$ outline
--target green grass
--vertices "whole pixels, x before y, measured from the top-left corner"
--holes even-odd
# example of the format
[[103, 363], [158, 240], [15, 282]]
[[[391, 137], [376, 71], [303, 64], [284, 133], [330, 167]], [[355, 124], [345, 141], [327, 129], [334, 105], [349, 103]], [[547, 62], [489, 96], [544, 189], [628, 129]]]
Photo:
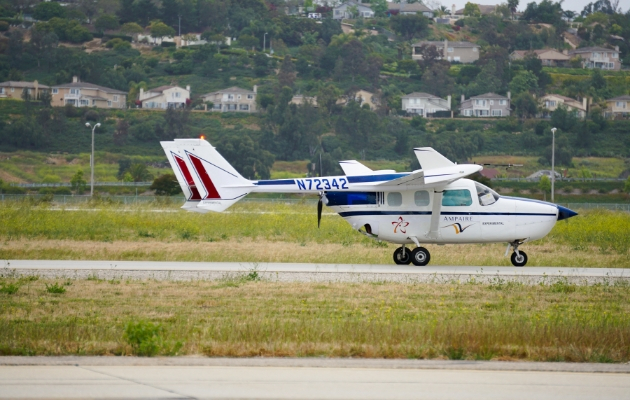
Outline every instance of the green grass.
[[[170, 355], [316, 357], [419, 358], [593, 362], [627, 362], [630, 358], [630, 288], [622, 283], [590, 286], [574, 286], [562, 280], [544, 285], [531, 286], [498, 281], [492, 284], [399, 284], [382, 282], [346, 284], [280, 283], [235, 277], [217, 281], [184, 282], [75, 280], [63, 295], [49, 294], [45, 288], [51, 281], [40, 279], [12, 295], [0, 294], [0, 355]], [[3, 284], [16, 280], [4, 277]]]
[[[4, 224], [0, 234], [0, 258], [148, 260], [213, 261], [319, 262], [338, 263], [390, 263], [394, 245], [378, 242], [357, 233], [343, 219], [326, 209], [322, 221], [322, 228], [317, 229], [315, 205], [268, 203], [238, 203], [226, 213], [196, 214], [178, 210], [179, 205], [155, 204], [127, 207], [120, 205], [95, 202], [65, 210], [61, 208], [49, 208], [48, 204], [36, 205], [26, 202], [5, 202], [0, 205], [0, 220]], [[630, 213], [581, 210], [579, 216], [558, 223], [546, 238], [524, 245], [530, 256], [530, 265], [590, 267], [630, 267], [630, 237], [627, 233], [630, 222]], [[503, 256], [502, 244], [493, 245], [429, 246], [434, 264], [459, 265], [510, 265]], [[152, 212], [156, 207], [167, 212]]]

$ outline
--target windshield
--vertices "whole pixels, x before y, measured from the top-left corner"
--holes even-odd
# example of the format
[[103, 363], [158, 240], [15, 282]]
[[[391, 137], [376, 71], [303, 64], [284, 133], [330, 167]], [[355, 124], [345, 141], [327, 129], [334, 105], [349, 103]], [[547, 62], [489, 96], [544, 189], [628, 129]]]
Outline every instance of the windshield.
[[491, 189], [477, 182], [475, 182], [477, 193], [479, 200], [479, 204], [482, 206], [488, 206], [494, 204], [498, 200], [500, 196], [495, 192]]

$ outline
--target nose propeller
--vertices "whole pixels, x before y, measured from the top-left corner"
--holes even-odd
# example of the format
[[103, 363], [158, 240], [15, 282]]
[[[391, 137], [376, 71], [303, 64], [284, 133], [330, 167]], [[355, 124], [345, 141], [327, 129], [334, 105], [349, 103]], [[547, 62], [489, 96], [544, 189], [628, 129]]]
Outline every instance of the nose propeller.
[[322, 215], [323, 203], [328, 204], [328, 201], [326, 197], [324, 192], [321, 192], [318, 194], [319, 198], [317, 206], [317, 216], [318, 228], [320, 227], [321, 215]]

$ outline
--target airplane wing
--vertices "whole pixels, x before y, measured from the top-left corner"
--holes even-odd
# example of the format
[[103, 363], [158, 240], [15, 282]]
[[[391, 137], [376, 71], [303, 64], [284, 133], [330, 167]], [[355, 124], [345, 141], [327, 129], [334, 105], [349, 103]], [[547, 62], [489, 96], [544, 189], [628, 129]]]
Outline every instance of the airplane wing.
[[454, 181], [465, 177], [481, 170], [482, 166], [471, 164], [465, 164], [459, 165], [453, 164], [452, 166], [426, 170], [417, 170], [406, 176], [392, 180], [380, 183], [376, 186], [397, 186], [405, 184], [411, 186], [437, 187], [444, 186]]
[[456, 164], [449, 160], [437, 151], [430, 147], [423, 147], [421, 148], [414, 148], [414, 152], [423, 170], [430, 170], [442, 168], [450, 167]]
[[373, 173], [373, 170], [366, 166], [355, 160], [347, 160], [345, 161], [339, 161], [339, 163], [344, 172], [346, 176], [354, 176], [369, 175]]

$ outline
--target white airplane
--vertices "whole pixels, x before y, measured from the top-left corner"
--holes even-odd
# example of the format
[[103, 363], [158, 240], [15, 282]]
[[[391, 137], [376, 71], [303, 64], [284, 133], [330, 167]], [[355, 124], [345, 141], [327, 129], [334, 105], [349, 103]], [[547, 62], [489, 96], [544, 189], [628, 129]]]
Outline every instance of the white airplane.
[[[321, 219], [322, 203], [333, 209], [355, 229], [373, 239], [400, 244], [392, 256], [396, 264], [428, 265], [431, 254], [422, 244], [443, 244], [507, 242], [506, 256], [512, 247], [511, 263], [519, 268], [527, 264], [528, 256], [518, 248], [525, 242], [540, 239], [547, 235], [558, 221], [577, 215], [574, 211], [558, 205], [529, 199], [501, 196], [486, 186], [465, 177], [482, 170], [482, 166], [474, 164], [455, 164], [430, 147], [413, 149], [423, 169], [410, 172], [397, 173], [393, 170], [374, 171], [355, 160], [339, 161], [345, 175], [338, 176], [252, 181], [244, 178], [205, 139], [177, 139], [161, 144], [187, 199], [182, 208], [188, 211], [205, 213], [209, 211], [222, 212], [251, 192], [258, 192], [318, 194], [318, 227]], [[416, 245], [412, 250], [406, 245]]]

